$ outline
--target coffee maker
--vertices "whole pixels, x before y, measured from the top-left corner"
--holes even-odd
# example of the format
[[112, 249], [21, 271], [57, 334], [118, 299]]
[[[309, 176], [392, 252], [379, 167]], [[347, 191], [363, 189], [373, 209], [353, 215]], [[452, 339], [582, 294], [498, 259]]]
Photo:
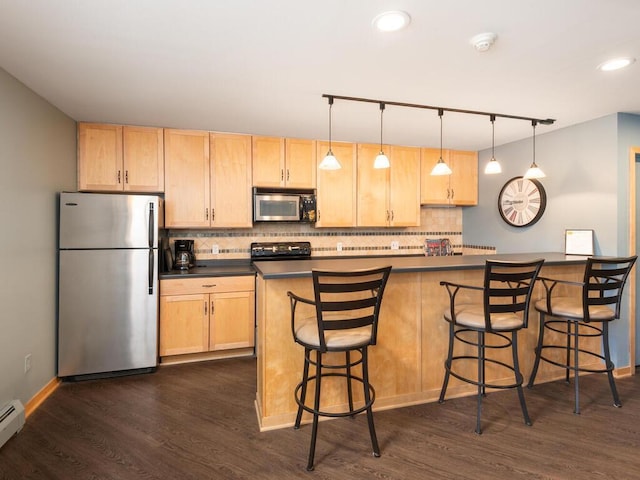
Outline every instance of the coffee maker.
[[174, 259], [174, 269], [187, 270], [195, 265], [194, 240], [184, 239], [177, 239], [174, 243], [175, 252]]

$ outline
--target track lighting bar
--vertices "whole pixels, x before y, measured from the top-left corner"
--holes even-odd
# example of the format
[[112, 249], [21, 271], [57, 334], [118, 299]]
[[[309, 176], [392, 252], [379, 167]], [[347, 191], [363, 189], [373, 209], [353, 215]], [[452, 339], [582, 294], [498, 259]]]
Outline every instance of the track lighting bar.
[[382, 105], [390, 105], [402, 107], [426, 109], [459, 113], [489, 116], [489, 117], [493, 118], [497, 117], [520, 120], [525, 120], [545, 125], [552, 125], [555, 121], [555, 119], [541, 119], [529, 117], [479, 111], [442, 107], [425, 105], [372, 99], [327, 94], [323, 94], [322, 96], [329, 99], [330, 105], [334, 99], [339, 100], [372, 103], [376, 103]]

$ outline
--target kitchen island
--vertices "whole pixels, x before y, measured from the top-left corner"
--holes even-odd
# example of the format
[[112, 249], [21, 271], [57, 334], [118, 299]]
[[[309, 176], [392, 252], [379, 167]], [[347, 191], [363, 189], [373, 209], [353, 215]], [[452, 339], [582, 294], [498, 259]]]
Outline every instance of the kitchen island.
[[[370, 380], [376, 391], [374, 411], [436, 401], [439, 395], [443, 377], [448, 338], [448, 324], [441, 317], [449, 301], [446, 291], [439, 283], [443, 280], [474, 285], [482, 285], [485, 261], [489, 259], [513, 261], [528, 261], [538, 258], [546, 259], [540, 275], [577, 281], [582, 279], [586, 257], [565, 255], [561, 253], [534, 253], [529, 254], [476, 255], [437, 257], [408, 256], [279, 261], [258, 261], [254, 263], [257, 274], [256, 284], [257, 362], [257, 388], [256, 407], [260, 429], [267, 430], [293, 425], [297, 408], [293, 392], [300, 379], [303, 365], [303, 348], [294, 343], [291, 332], [290, 305], [287, 290], [308, 298], [313, 298], [312, 269], [337, 270], [363, 269], [391, 265], [392, 272], [384, 294], [378, 333], [378, 343], [370, 349]], [[531, 370], [538, 333], [538, 317], [532, 307], [528, 327], [519, 334], [521, 368], [526, 380]], [[342, 409], [346, 401], [344, 381], [331, 383], [323, 382], [323, 406]], [[475, 387], [451, 378], [447, 398], [475, 394]], [[538, 373], [539, 382], [562, 378], [563, 371], [543, 362]], [[487, 364], [487, 379], [500, 382], [504, 372]], [[311, 306], [298, 304], [298, 315], [315, 315]], [[543, 287], [537, 284], [533, 299], [543, 296]], [[479, 293], [460, 291], [459, 300], [470, 297]], [[509, 362], [509, 351], [502, 356], [495, 357]], [[468, 367], [471, 373], [478, 367], [471, 362]]]

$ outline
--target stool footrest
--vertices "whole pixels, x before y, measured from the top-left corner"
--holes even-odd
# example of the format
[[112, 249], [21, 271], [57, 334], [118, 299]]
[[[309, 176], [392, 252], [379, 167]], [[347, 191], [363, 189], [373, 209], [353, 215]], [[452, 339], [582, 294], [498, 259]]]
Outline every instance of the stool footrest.
[[[319, 410], [316, 410], [304, 404], [300, 398], [300, 390], [302, 389], [304, 382], [300, 382], [295, 389], [295, 398], [297, 405], [305, 411], [309, 413], [327, 417], [342, 417], [353, 416], [363, 412], [372, 406], [375, 400], [375, 390], [373, 386], [369, 384], [370, 401], [357, 408], [350, 410], [339, 412], [331, 412]], [[348, 376], [344, 373], [324, 373], [320, 376], [323, 378], [328, 377], [338, 377], [349, 378], [364, 385], [364, 380], [360, 377], [352, 375]], [[308, 378], [308, 382], [314, 381], [316, 377], [315, 375]]]
[[517, 380], [515, 383], [507, 384], [493, 384], [485, 382], [481, 382], [464, 376], [458, 373], [453, 370], [453, 362], [457, 360], [470, 360], [479, 361], [478, 356], [455, 356], [451, 358], [451, 365], [445, 364], [445, 369], [454, 377], [467, 383], [488, 388], [497, 389], [509, 389], [516, 388], [523, 385], [523, 377], [520, 372], [516, 371], [514, 367], [498, 360], [487, 358], [484, 359], [485, 362], [501, 366], [509, 370], [513, 374], [515, 374]]
[[[553, 360], [542, 355], [542, 351], [546, 349], [553, 350], [560, 350], [564, 352], [567, 350], [566, 346], [554, 345], [543, 345], [538, 348], [540, 349], [539, 358], [549, 363], [562, 368], [576, 372], [601, 373], [606, 373], [614, 370], [614, 365], [606, 366], [602, 368], [590, 368], [581, 366], [569, 365], [568, 364]], [[598, 359], [604, 361], [607, 365], [607, 360], [604, 356], [594, 352], [582, 349], [578, 349], [578, 352]], [[575, 348], [571, 348], [570, 351], [574, 352]]]

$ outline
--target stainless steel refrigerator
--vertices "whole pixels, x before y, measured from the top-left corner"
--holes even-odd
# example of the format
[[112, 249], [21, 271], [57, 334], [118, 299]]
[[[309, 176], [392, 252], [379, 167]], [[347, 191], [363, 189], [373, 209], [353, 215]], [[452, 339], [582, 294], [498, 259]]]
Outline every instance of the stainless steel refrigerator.
[[158, 226], [161, 199], [157, 196], [143, 195], [76, 193], [63, 192], [59, 196], [59, 293], [58, 320], [58, 377], [107, 376], [154, 370], [157, 364], [158, 312]]

